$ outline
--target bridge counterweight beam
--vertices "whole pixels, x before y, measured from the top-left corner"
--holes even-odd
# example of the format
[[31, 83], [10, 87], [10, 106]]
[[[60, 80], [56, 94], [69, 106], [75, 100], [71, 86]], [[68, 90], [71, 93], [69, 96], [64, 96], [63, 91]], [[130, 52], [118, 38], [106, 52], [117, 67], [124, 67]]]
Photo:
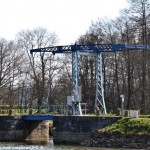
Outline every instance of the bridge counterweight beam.
[[97, 60], [96, 65], [96, 93], [95, 104], [94, 111], [96, 112], [98, 111], [103, 114], [107, 114], [106, 109], [104, 95], [103, 79], [103, 72], [102, 65], [103, 67], [102, 62], [102, 53], [97, 53], [96, 60]]

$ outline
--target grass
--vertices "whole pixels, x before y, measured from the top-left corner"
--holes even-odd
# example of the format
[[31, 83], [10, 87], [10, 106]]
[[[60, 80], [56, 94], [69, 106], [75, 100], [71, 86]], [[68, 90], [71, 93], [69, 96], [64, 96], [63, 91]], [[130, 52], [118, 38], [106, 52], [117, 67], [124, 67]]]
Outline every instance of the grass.
[[115, 123], [104, 128], [99, 130], [101, 132], [114, 133], [129, 134], [143, 134], [150, 135], [150, 118], [124, 118]]
[[101, 117], [121, 117], [116, 115], [117, 114], [98, 114], [100, 115], [92, 114], [87, 114], [83, 116], [89, 116], [93, 117], [91, 116], [96, 117], [94, 116]]
[[150, 118], [150, 115], [139, 115], [139, 118]]
[[[20, 111], [22, 110], [15, 108], [17, 109], [12, 108], [14, 109], [0, 109], [0, 116], [8, 116], [8, 115], [12, 116], [16, 116], [29, 115], [29, 109], [26, 109], [26, 113], [25, 110]], [[42, 109], [41, 112], [41, 114], [44, 114], [53, 115], [53, 112], [49, 112], [48, 114], [46, 109]], [[37, 109], [33, 109], [32, 115], [33, 114], [34, 115], [38, 115], [37, 111], [39, 111]], [[11, 110], [11, 113], [8, 112]]]

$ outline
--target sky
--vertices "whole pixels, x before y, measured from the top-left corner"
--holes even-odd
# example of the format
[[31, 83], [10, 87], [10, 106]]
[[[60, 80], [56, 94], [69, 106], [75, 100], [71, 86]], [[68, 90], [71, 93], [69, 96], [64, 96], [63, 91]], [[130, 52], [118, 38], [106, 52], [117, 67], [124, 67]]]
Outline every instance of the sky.
[[9, 40], [14, 40], [16, 35], [19, 31], [28, 29], [31, 30], [37, 27], [42, 27], [46, 28], [50, 32], [55, 32], [59, 39], [59, 45], [65, 45], [74, 44], [79, 37], [81, 35], [85, 34], [92, 22], [97, 20], [99, 18], [104, 18], [106, 17], [114, 19], [115, 17], [119, 16], [120, 10], [128, 6], [126, 0], [0, 0], [0, 37]]

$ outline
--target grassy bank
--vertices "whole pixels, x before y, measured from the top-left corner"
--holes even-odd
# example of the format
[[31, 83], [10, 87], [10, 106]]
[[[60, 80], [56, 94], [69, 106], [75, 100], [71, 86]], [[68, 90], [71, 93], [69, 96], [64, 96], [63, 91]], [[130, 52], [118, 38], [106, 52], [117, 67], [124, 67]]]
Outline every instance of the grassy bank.
[[104, 133], [104, 132], [111, 133], [129, 134], [135, 134], [146, 135], [150, 135], [150, 118], [124, 118], [115, 123], [104, 128], [100, 130], [99, 131], [99, 132]]

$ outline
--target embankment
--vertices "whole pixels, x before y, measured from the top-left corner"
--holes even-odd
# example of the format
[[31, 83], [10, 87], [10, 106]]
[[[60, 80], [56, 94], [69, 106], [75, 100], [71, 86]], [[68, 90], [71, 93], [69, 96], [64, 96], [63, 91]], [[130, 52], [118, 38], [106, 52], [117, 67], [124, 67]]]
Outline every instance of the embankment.
[[88, 139], [82, 142], [81, 141], [81, 145], [86, 146], [105, 147], [112, 147], [116, 148], [120, 147], [127, 148], [146, 149], [150, 149], [150, 118], [124, 118], [122, 119], [121, 119], [115, 123], [112, 124], [98, 131], [93, 132]]
[[82, 142], [81, 143], [82, 146], [99, 147], [116, 148], [123, 148], [140, 149], [150, 149], [150, 136], [148, 135], [129, 134], [125, 134], [113, 133], [112, 134], [108, 133], [100, 133], [97, 131], [98, 132], [93, 132], [90, 137], [86, 140]]

